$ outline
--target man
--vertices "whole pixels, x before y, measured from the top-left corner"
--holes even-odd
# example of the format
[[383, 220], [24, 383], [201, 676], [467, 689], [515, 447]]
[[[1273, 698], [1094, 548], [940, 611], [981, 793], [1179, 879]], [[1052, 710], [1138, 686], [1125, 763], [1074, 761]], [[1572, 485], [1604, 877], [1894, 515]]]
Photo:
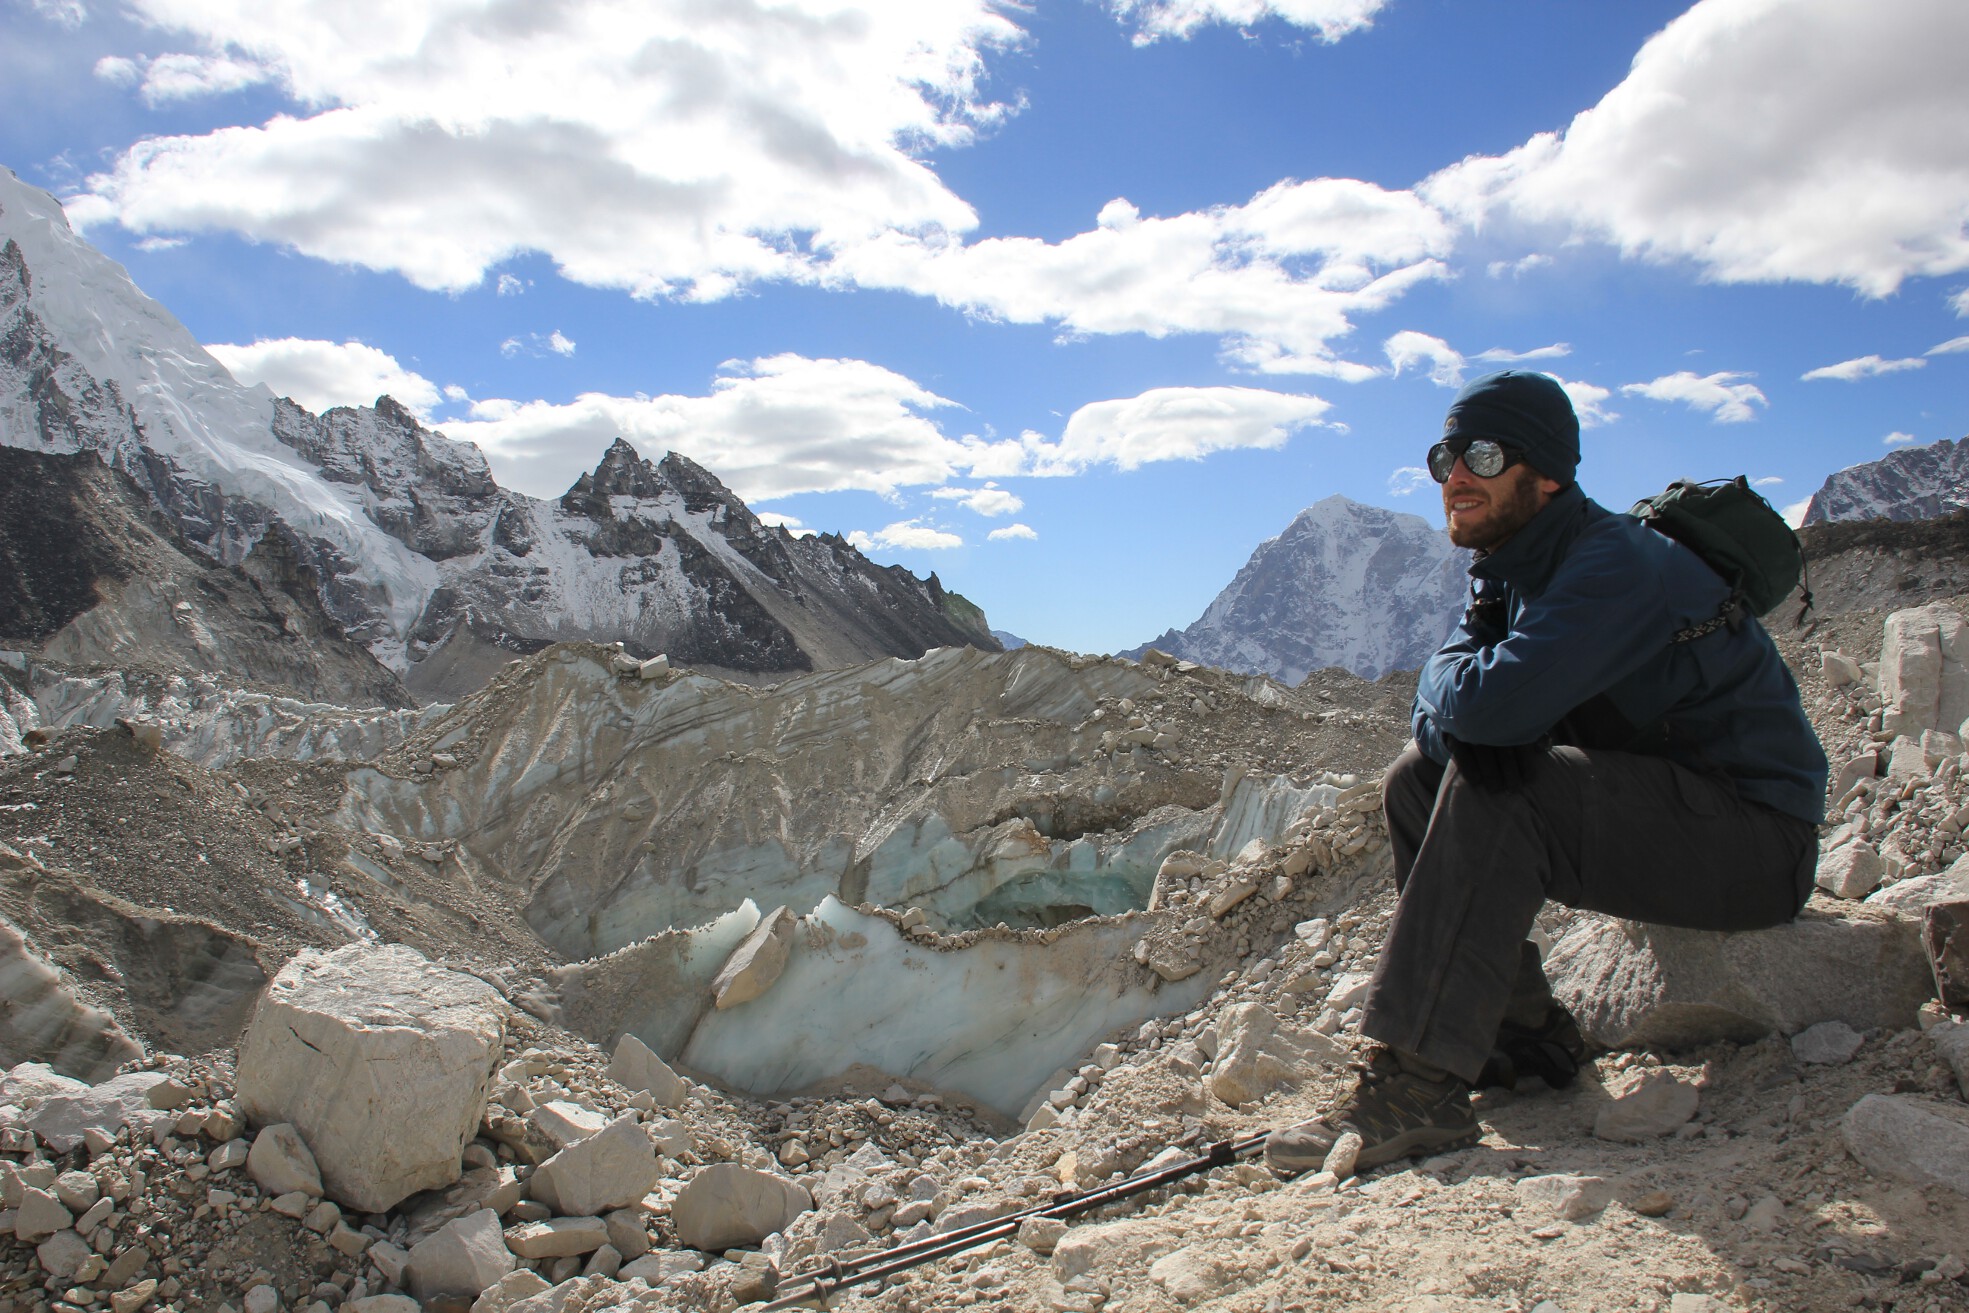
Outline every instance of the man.
[[1469, 1144], [1480, 1134], [1470, 1097], [1473, 1084], [1528, 1069], [1562, 1085], [1585, 1054], [1576, 1026], [1550, 994], [1536, 948], [1525, 941], [1546, 898], [1628, 919], [1716, 931], [1759, 929], [1789, 921], [1812, 890], [1827, 765], [1789, 672], [1757, 620], [1726, 610], [1730, 587], [1692, 552], [1632, 518], [1588, 501], [1573, 481], [1580, 454], [1577, 418], [1561, 386], [1545, 375], [1507, 370], [1470, 383], [1451, 405], [1441, 441], [1428, 452], [1453, 543], [1476, 551], [1464, 621], [1419, 674], [1411, 744], [1388, 770], [1383, 789], [1398, 891], [1395, 914], [1365, 1001], [1361, 1032], [1377, 1042], [1352, 1093], [1317, 1119], [1271, 1133], [1267, 1161], [1283, 1172], [1317, 1169], [1342, 1132], [1361, 1135], [1358, 1169]]

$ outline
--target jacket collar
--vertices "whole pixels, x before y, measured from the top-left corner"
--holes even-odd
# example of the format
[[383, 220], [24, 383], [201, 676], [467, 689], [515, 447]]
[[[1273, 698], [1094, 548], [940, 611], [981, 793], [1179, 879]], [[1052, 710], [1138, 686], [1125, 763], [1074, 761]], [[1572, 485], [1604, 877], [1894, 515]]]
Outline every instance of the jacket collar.
[[1591, 504], [1575, 482], [1562, 489], [1521, 529], [1502, 546], [1477, 558], [1469, 570], [1473, 578], [1497, 580], [1523, 593], [1541, 593], [1583, 527]]

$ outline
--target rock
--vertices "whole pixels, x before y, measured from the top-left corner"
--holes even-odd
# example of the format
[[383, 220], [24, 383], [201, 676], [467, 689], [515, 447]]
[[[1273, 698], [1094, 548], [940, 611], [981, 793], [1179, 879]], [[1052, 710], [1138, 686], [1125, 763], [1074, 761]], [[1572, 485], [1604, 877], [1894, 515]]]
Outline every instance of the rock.
[[426, 1304], [438, 1296], [453, 1295], [474, 1298], [515, 1269], [514, 1255], [506, 1245], [497, 1214], [487, 1208], [451, 1222], [410, 1248], [406, 1271], [411, 1292]]
[[1936, 996], [1945, 1007], [1956, 1010], [1969, 1009], [1969, 900], [1931, 904], [1924, 913], [1923, 936], [1924, 948]]
[[1785, 1214], [1783, 1202], [1770, 1194], [1760, 1198], [1746, 1210], [1742, 1222], [1748, 1229], [1766, 1234], [1776, 1231], [1783, 1223]]
[[517, 1302], [552, 1289], [548, 1282], [529, 1269], [520, 1268], [508, 1273], [482, 1292], [471, 1306], [470, 1313], [505, 1313]]
[[507, 1229], [504, 1234], [506, 1244], [512, 1253], [527, 1259], [568, 1257], [590, 1253], [608, 1242], [607, 1227], [601, 1219], [590, 1217], [555, 1217], [539, 1221], [523, 1223]]
[[1342, 1051], [1335, 1041], [1311, 1031], [1280, 1024], [1270, 1010], [1258, 1003], [1243, 1003], [1228, 1008], [1218, 1022], [1218, 1054], [1209, 1079], [1212, 1094], [1226, 1103], [1235, 1105], [1258, 1101], [1281, 1083], [1306, 1077], [1318, 1066], [1336, 1061]]
[[1845, 654], [1837, 651], [1827, 650], [1821, 653], [1822, 672], [1829, 687], [1838, 688], [1859, 683], [1864, 677], [1859, 663]]
[[679, 1106], [688, 1095], [688, 1084], [670, 1068], [637, 1036], [625, 1032], [618, 1041], [612, 1057], [608, 1075], [626, 1089], [649, 1092], [659, 1107], [673, 1108]]
[[52, 1233], [36, 1247], [37, 1259], [43, 1271], [65, 1283], [72, 1280], [85, 1262], [94, 1255], [90, 1247], [75, 1230], [63, 1229]]
[[733, 1164], [719, 1162], [700, 1169], [678, 1194], [672, 1206], [672, 1219], [679, 1241], [689, 1247], [713, 1252], [756, 1244], [767, 1235], [784, 1230], [795, 1218], [812, 1207], [812, 1198], [806, 1189], [786, 1179]]
[[1842, 1123], [1842, 1136], [1851, 1154], [1871, 1172], [1922, 1185], [1940, 1185], [1969, 1197], [1969, 1105], [1905, 1095], [1868, 1094], [1849, 1110]]
[[1835, 773], [1828, 796], [1835, 801], [1843, 798], [1860, 779], [1870, 779], [1879, 775], [1880, 759], [1878, 752], [1869, 751], [1858, 754], [1844, 762]]
[[1896, 611], [1885, 620], [1879, 671], [1879, 693], [1886, 712], [1884, 727], [1892, 734], [1918, 734], [1922, 729], [1939, 728], [1954, 729], [1969, 713], [1969, 669], [1963, 662], [1969, 655], [1969, 636], [1961, 616], [1947, 606], [1938, 604]]
[[1514, 1187], [1520, 1199], [1535, 1208], [1569, 1221], [1577, 1221], [1601, 1213], [1614, 1199], [1614, 1185], [1603, 1177], [1560, 1174], [1549, 1174], [1521, 1178]]
[[653, 680], [668, 674], [671, 668], [667, 654], [659, 654], [641, 662], [638, 671], [639, 677], [644, 680]]
[[459, 1178], [463, 1146], [477, 1131], [504, 1036], [503, 1002], [489, 984], [437, 966], [407, 947], [355, 944], [325, 954], [304, 949], [273, 979], [239, 1048], [237, 1100], [256, 1123], [290, 1122], [312, 1150], [327, 1194], [361, 1211], [382, 1212], [416, 1191], [441, 1187]]
[[653, 1286], [657, 1286], [675, 1276], [703, 1270], [706, 1264], [704, 1257], [693, 1251], [659, 1251], [624, 1264], [618, 1273], [618, 1279], [625, 1281], [640, 1279]]
[[45, 1144], [59, 1152], [67, 1152], [83, 1145], [90, 1129], [112, 1136], [139, 1114], [149, 1110], [148, 1091], [166, 1078], [156, 1072], [136, 1072], [114, 1077], [92, 1087], [69, 1093], [52, 1093], [45, 1096], [19, 1120], [21, 1125], [35, 1133]]
[[22, 1062], [12, 1066], [0, 1080], [0, 1103], [30, 1107], [42, 1100], [54, 1096], [83, 1094], [90, 1089], [88, 1082], [58, 1073], [48, 1064], [40, 1062]]
[[1339, 1012], [1343, 1013], [1363, 1002], [1373, 979], [1369, 973], [1356, 972], [1342, 975], [1336, 981], [1325, 1002], [1325, 1006]]
[[1928, 1030], [1927, 1037], [1943, 1060], [1954, 1070], [1959, 1088], [1969, 1092], [1969, 1023], [1948, 1020]]
[[1204, 1299], [1222, 1289], [1229, 1281], [1232, 1274], [1220, 1260], [1198, 1248], [1184, 1247], [1156, 1259], [1149, 1267], [1149, 1277], [1173, 1298], [1184, 1303], [1193, 1303]]
[[14, 1232], [19, 1239], [31, 1243], [40, 1241], [55, 1233], [70, 1228], [73, 1222], [73, 1215], [49, 1191], [26, 1185], [14, 1221]]
[[632, 1112], [610, 1122], [602, 1129], [564, 1148], [538, 1167], [527, 1183], [532, 1197], [568, 1217], [597, 1215], [634, 1204], [653, 1188], [661, 1176], [652, 1143]]
[[1343, 1181], [1354, 1174], [1359, 1156], [1364, 1146], [1363, 1138], [1356, 1131], [1348, 1130], [1338, 1136], [1322, 1162], [1320, 1174], [1328, 1176], [1334, 1181]]
[[1066, 1222], [1058, 1218], [1044, 1217], [1030, 1217], [1021, 1222], [1016, 1235], [1017, 1241], [1041, 1256], [1052, 1255], [1069, 1230]]
[[1255, 880], [1247, 878], [1233, 880], [1214, 893], [1207, 905], [1208, 914], [1215, 919], [1219, 919], [1255, 894], [1258, 886]]
[[711, 988], [716, 1008], [723, 1010], [748, 1002], [763, 995], [779, 977], [787, 962], [798, 920], [784, 905], [762, 919], [731, 954], [713, 981]]
[[1918, 920], [1932, 904], [1969, 900], [1969, 865], [1960, 859], [1945, 872], [1906, 879], [1877, 890], [1865, 898], [1865, 905], [1895, 912]]
[[418, 1301], [411, 1297], [397, 1294], [381, 1294], [347, 1301], [340, 1306], [340, 1313], [421, 1313]]
[[1644, 1047], [1689, 1048], [1720, 1040], [1750, 1041], [1772, 1032], [1794, 1033], [1821, 1021], [1840, 1020], [1859, 1030], [1904, 1026], [1934, 987], [1919, 948], [1919, 930], [1902, 916], [1842, 903], [1835, 914], [1815, 900], [1795, 921], [1767, 930], [1729, 934], [1644, 925], [1584, 914], [1555, 946], [1545, 965], [1556, 996], [1573, 1012], [1589, 1041], [1606, 1048]]
[[623, 1258], [632, 1260], [648, 1252], [651, 1246], [647, 1225], [647, 1216], [640, 1207], [626, 1207], [608, 1212], [604, 1219], [610, 1243]]
[[256, 1135], [246, 1161], [246, 1170], [268, 1196], [278, 1196], [298, 1191], [317, 1198], [324, 1194], [319, 1171], [312, 1154], [298, 1132], [290, 1123], [275, 1123], [265, 1127]]
[[1885, 869], [1874, 846], [1863, 840], [1852, 840], [1821, 853], [1815, 878], [1818, 886], [1834, 896], [1843, 899], [1861, 899], [1879, 886]]
[[1864, 1041], [1861, 1035], [1843, 1022], [1829, 1021], [1813, 1025], [1793, 1036], [1790, 1042], [1793, 1054], [1800, 1063], [1822, 1065], [1838, 1065], [1850, 1061]]
[[243, 1299], [245, 1313], [279, 1313], [281, 1303], [278, 1291], [272, 1286], [262, 1283], [249, 1289]]
[[91, 1173], [76, 1170], [59, 1173], [52, 1187], [52, 1192], [62, 1205], [77, 1214], [85, 1213], [98, 1202], [101, 1196], [96, 1178]]
[[1136, 1270], [1179, 1247], [1180, 1240], [1161, 1220], [1128, 1219], [1106, 1224], [1074, 1228], [1055, 1246], [1052, 1261], [1058, 1278], [1064, 1282], [1089, 1273], [1109, 1273]]
[[1700, 1096], [1695, 1089], [1666, 1072], [1650, 1071], [1628, 1079], [1612, 1101], [1601, 1108], [1596, 1116], [1593, 1134], [1599, 1138], [1623, 1142], [1636, 1142], [1670, 1133], [1689, 1121], [1699, 1108]]
[[609, 1122], [603, 1115], [580, 1105], [562, 1100], [553, 1100], [542, 1104], [526, 1114], [526, 1118], [559, 1150], [599, 1132]]

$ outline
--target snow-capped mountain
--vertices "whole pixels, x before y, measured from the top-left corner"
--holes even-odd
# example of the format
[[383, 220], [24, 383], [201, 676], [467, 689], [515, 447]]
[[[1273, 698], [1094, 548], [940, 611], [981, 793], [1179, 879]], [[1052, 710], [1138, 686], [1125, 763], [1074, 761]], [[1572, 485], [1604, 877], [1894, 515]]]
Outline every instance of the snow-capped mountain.
[[874, 565], [833, 535], [802, 539], [764, 525], [708, 472], [675, 454], [653, 466], [620, 441], [558, 502], [529, 498], [498, 487], [480, 450], [427, 429], [392, 400], [315, 415], [264, 388], [241, 386], [169, 313], [142, 293], [119, 266], [72, 233], [57, 201], [0, 168], [0, 444], [45, 453], [88, 451], [137, 482], [189, 543], [231, 566], [243, 562], [273, 527], [316, 579], [328, 614], [424, 698], [468, 692], [511, 656], [569, 638], [619, 641], [643, 656], [666, 650], [680, 661], [754, 675], [811, 670], [961, 643], [997, 650], [981, 612], [937, 581]]
[[1928, 446], [1901, 448], [1876, 461], [1853, 466], [1830, 475], [1811, 501], [1802, 523], [1882, 518], [1901, 522], [1932, 518], [1969, 506], [1969, 438], [1957, 441], [1944, 440]]
[[1394, 669], [1417, 669], [1437, 648], [1457, 620], [1467, 588], [1468, 553], [1452, 547], [1446, 533], [1420, 517], [1367, 506], [1335, 494], [1302, 511], [1279, 536], [1263, 543], [1197, 621], [1181, 631], [1170, 630], [1147, 645], [1190, 660], [1236, 671], [1268, 675], [1294, 686], [1310, 672], [1337, 665], [1369, 679]]

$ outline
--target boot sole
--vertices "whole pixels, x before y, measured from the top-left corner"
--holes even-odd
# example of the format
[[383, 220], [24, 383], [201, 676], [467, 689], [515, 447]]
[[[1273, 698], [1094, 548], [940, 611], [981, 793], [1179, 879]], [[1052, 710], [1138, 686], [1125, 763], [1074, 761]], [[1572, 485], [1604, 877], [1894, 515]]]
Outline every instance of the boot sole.
[[1473, 1126], [1467, 1129], [1454, 1130], [1432, 1127], [1420, 1128], [1407, 1132], [1371, 1149], [1365, 1147], [1356, 1160], [1356, 1173], [1369, 1170], [1403, 1158], [1426, 1156], [1468, 1147], [1478, 1142], [1481, 1137], [1481, 1126]]

